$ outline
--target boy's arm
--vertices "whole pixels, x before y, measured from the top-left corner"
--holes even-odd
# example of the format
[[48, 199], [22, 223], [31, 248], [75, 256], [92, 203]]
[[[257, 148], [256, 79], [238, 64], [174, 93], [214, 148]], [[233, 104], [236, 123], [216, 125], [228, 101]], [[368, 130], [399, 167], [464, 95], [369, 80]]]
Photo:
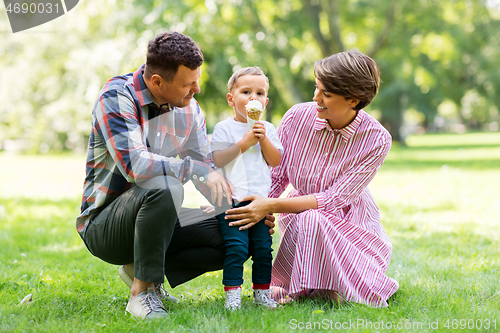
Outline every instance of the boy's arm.
[[[259, 139], [262, 152], [265, 160], [270, 167], [276, 167], [280, 164], [281, 158], [281, 153], [279, 149], [275, 146], [270, 138], [266, 133], [266, 129], [264, 123], [260, 122], [256, 122], [253, 128], [255, 135]], [[270, 132], [273, 132], [267, 134], [272, 134], [276, 135], [274, 130]]]
[[247, 131], [241, 140], [235, 144], [233, 144], [229, 147], [221, 150], [216, 150], [212, 152], [212, 159], [215, 165], [219, 168], [221, 168], [232, 162], [234, 160], [241, 154], [242, 154], [258, 142], [258, 138], [251, 131]]
[[221, 168], [225, 166], [231, 162], [238, 157], [240, 153], [240, 149], [238, 145], [234, 144], [229, 147], [225, 149], [221, 150], [217, 150], [212, 152], [212, 160], [216, 167]]
[[268, 137], [266, 136], [260, 143], [261, 148], [264, 158], [269, 166], [273, 167], [277, 167], [280, 163], [281, 159], [281, 153], [274, 145]]

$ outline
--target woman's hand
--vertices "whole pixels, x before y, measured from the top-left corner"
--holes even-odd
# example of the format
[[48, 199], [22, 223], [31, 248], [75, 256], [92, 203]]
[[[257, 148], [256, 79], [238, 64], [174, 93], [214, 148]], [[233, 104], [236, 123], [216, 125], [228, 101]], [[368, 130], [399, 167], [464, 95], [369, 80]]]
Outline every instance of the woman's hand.
[[253, 195], [245, 197], [240, 201], [252, 201], [251, 203], [243, 207], [233, 208], [226, 211], [226, 219], [230, 219], [235, 220], [228, 225], [232, 226], [240, 226], [239, 230], [243, 230], [247, 229], [251, 227], [257, 223], [269, 214], [272, 214], [272, 212], [270, 204], [272, 199], [257, 195]]

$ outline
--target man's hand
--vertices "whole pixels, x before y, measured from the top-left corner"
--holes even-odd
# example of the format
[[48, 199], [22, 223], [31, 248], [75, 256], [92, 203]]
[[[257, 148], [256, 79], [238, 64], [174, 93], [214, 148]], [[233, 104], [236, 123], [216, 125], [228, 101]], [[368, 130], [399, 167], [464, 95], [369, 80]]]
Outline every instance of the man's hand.
[[212, 202], [220, 207], [222, 204], [223, 196], [226, 196], [227, 201], [230, 206], [232, 203], [232, 195], [235, 195], [235, 190], [231, 183], [227, 180], [220, 174], [214, 170], [210, 169], [206, 182], [207, 187], [210, 189], [212, 196]]
[[272, 235], [276, 232], [274, 231], [275, 223], [275, 216], [271, 214], [267, 214], [265, 219], [264, 224], [268, 226], [270, 228], [269, 230], [269, 234]]

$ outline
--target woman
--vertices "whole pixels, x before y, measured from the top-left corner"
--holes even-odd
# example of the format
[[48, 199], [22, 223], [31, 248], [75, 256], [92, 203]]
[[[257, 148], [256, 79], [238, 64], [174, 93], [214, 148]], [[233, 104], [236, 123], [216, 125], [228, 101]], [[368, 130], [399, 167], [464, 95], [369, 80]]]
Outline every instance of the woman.
[[[286, 296], [328, 297], [334, 301], [344, 300], [361, 303], [376, 307], [386, 307], [388, 298], [398, 289], [398, 282], [384, 275], [390, 263], [392, 246], [381, 224], [379, 211], [367, 187], [384, 161], [391, 147], [391, 138], [388, 132], [372, 117], [362, 110], [377, 94], [380, 80], [378, 67], [372, 59], [358, 51], [349, 51], [332, 55], [315, 63], [316, 88], [312, 102], [295, 105], [285, 115], [279, 128], [278, 133], [285, 151], [280, 166], [273, 169], [272, 176], [273, 183], [269, 197], [251, 196], [244, 199], [253, 201], [248, 206], [227, 210], [228, 218], [239, 220], [231, 224], [247, 228], [256, 223], [269, 213], [280, 213], [278, 222], [281, 242], [273, 265], [272, 282], [277, 300], [284, 301]], [[278, 198], [284, 191], [289, 183], [294, 187], [286, 198]]]

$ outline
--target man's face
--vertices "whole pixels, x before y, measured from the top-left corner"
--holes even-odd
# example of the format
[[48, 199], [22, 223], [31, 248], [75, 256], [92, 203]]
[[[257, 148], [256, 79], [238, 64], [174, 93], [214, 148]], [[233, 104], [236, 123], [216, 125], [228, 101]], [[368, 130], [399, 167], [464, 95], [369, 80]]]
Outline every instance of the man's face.
[[184, 107], [188, 106], [195, 93], [199, 93], [201, 90], [198, 84], [198, 80], [201, 76], [201, 67], [192, 70], [183, 65], [180, 65], [174, 79], [170, 82], [168, 82], [162, 78], [157, 93], [157, 103], [161, 104], [168, 103], [173, 106], [180, 107]]

